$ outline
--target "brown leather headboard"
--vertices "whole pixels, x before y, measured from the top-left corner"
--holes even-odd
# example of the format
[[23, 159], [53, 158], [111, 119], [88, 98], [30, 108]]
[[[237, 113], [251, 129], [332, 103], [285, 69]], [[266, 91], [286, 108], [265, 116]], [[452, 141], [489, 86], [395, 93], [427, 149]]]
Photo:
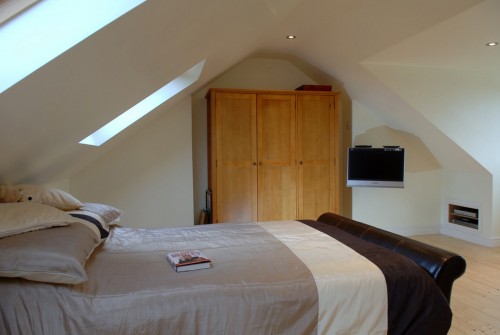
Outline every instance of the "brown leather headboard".
[[333, 225], [359, 238], [395, 251], [406, 256], [418, 264], [432, 276], [449, 302], [454, 281], [464, 273], [466, 268], [466, 262], [464, 258], [457, 254], [393, 233], [332, 213], [325, 213], [320, 216], [317, 221]]

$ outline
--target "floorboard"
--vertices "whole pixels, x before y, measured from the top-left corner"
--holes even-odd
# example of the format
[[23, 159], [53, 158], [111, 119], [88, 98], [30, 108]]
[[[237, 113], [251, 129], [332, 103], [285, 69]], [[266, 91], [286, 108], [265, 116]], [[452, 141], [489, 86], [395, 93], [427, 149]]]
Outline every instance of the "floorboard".
[[490, 248], [478, 245], [443, 235], [418, 235], [411, 238], [460, 254], [466, 259], [467, 269], [464, 275], [455, 282], [451, 297], [451, 306], [453, 313], [453, 320], [449, 335], [500, 335], [500, 248]]

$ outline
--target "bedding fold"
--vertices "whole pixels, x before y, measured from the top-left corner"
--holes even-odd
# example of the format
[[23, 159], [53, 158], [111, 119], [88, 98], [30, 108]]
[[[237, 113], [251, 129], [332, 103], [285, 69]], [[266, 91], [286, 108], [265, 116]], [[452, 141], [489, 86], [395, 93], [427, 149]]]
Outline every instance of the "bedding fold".
[[[54, 284], [30, 281], [18, 278], [0, 278], [0, 334], [209, 334], [375, 334], [387, 331], [389, 335], [445, 334], [451, 322], [451, 312], [445, 298], [427, 273], [406, 257], [354, 237], [333, 227], [316, 222], [290, 222], [216, 224], [181, 228], [145, 229], [114, 227], [105, 241], [97, 247], [85, 265], [88, 281], [80, 284]], [[166, 261], [167, 252], [198, 249], [212, 260], [212, 268], [178, 273]]]
[[312, 273], [318, 290], [319, 302], [318, 328], [320, 334], [385, 334], [387, 330], [387, 313], [388, 307], [386, 282], [384, 276], [379, 268], [367, 259], [339, 241], [315, 229], [296, 221], [263, 222], [258, 223], [292, 250], [293, 253], [303, 261]]

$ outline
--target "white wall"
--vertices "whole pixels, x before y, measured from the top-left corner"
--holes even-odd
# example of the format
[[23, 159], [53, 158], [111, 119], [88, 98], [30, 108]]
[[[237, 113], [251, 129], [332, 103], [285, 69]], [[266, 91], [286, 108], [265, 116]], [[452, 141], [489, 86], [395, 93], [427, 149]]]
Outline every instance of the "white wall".
[[414, 135], [389, 128], [377, 119], [374, 113], [360, 103], [353, 101], [352, 107], [353, 111], [353, 145], [367, 144], [377, 148], [385, 145], [399, 145], [405, 148], [406, 157], [405, 178], [405, 187], [401, 189], [391, 188], [377, 188], [357, 187], [353, 188], [353, 219], [405, 235], [435, 233], [439, 232], [439, 226], [441, 215], [441, 166], [423, 143]]
[[[493, 179], [492, 175], [485, 173], [466, 172], [447, 169], [443, 171], [443, 186], [442, 231], [444, 234], [456, 237], [472, 242], [488, 246], [500, 246], [500, 241], [498, 234], [495, 230], [493, 215]], [[459, 226], [448, 222], [448, 204], [452, 204], [479, 209], [479, 225], [478, 229]]]
[[107, 203], [126, 211], [121, 223], [126, 226], [141, 227], [166, 227], [189, 226], [194, 224], [193, 213], [192, 145], [191, 120], [191, 101], [188, 97], [167, 110], [158, 111], [162, 114], [139, 129], [130, 137], [121, 142], [107, 154], [71, 177], [69, 182], [71, 193], [82, 201]]
[[[209, 87], [272, 89], [292, 90], [303, 84], [332, 84], [336, 90], [343, 89], [333, 78], [320, 75], [293, 60], [270, 58], [252, 58], [240, 63], [198, 91], [193, 96], [178, 103], [172, 108], [163, 111], [161, 116], [137, 131], [133, 136], [120, 143], [108, 154], [71, 177], [68, 184], [71, 192], [83, 201], [108, 203], [127, 211], [122, 224], [136, 227], [188, 226], [197, 221], [201, 209], [205, 207], [205, 191], [207, 187], [207, 132], [205, 95]], [[437, 233], [444, 219], [446, 198], [454, 198], [481, 203], [484, 221], [492, 221], [491, 214], [491, 178], [482, 174], [467, 174], [442, 169], [439, 163], [420, 139], [411, 134], [389, 128], [376, 117], [376, 113], [356, 101], [351, 102], [344, 93], [343, 104], [353, 111], [353, 144], [370, 144], [377, 146], [392, 144], [400, 145], [407, 148], [406, 184], [404, 189], [353, 188], [353, 218], [377, 226], [403, 234]], [[480, 232], [488, 236], [498, 234], [496, 226], [489, 224]]]
[[[441, 233], [487, 246], [500, 246], [498, 227], [492, 200], [495, 192], [492, 175], [482, 168], [470, 169], [470, 162], [464, 168], [458, 163], [455, 169], [443, 168], [427, 147], [414, 135], [386, 127], [369, 108], [353, 100], [353, 144], [369, 144], [374, 146], [391, 145], [399, 145], [406, 148], [406, 168], [404, 189], [365, 188], [361, 187], [353, 188], [353, 218], [403, 235]], [[479, 230], [448, 223], [448, 204], [460, 205], [479, 209]]]
[[492, 177], [493, 181], [493, 200], [491, 205], [492, 209], [492, 225], [491, 232], [492, 232], [491, 236], [497, 240], [496, 243], [497, 246], [500, 246], [500, 206], [498, 206], [498, 202], [500, 198], [500, 178], [497, 176], [500, 176], [500, 171], [496, 171], [494, 175], [496, 177]]
[[[465, 12], [430, 29], [417, 34], [377, 54], [363, 63], [366, 68], [399, 96], [418, 114], [428, 120], [428, 124], [438, 130], [443, 137], [440, 142], [435, 136], [425, 139], [436, 153], [445, 167], [443, 171], [443, 204], [447, 204], [449, 197], [481, 208], [480, 231], [461, 231], [461, 237], [467, 238], [472, 237], [477, 241], [477, 237], [484, 239], [481, 243], [489, 245], [500, 245], [500, 177], [500, 156], [497, 149], [500, 138], [500, 133], [497, 129], [500, 121], [498, 110], [500, 103], [500, 77], [493, 72], [485, 70], [481, 57], [491, 57], [490, 50], [485, 48], [477, 48], [476, 63], [459, 64], [465, 60], [459, 53], [450, 54], [448, 48], [452, 43], [444, 43], [431, 53], [416, 54], [415, 50], [431, 50], [427, 48], [444, 32], [454, 31], [458, 40], [461, 35], [460, 30], [467, 26], [462, 19], [469, 21], [471, 16], [480, 15], [478, 11], [474, 10]], [[460, 227], [448, 227], [446, 218], [441, 221], [447, 232], [455, 234]], [[486, 1], [480, 6], [475, 6], [477, 10], [485, 6], [499, 6], [493, 1]], [[433, 58], [432, 66], [428, 61], [430, 54]], [[441, 142], [450, 142], [443, 146]]]
[[[407, 234], [439, 233], [441, 218], [441, 166], [423, 143], [411, 134], [396, 131], [387, 127], [377, 119], [374, 113], [355, 101], [351, 104], [347, 94], [343, 94], [343, 105], [352, 108], [353, 116], [352, 128], [354, 144], [370, 144], [377, 146], [395, 144], [407, 147], [407, 162], [406, 185], [404, 189], [353, 188], [353, 218], [364, 222], [400, 233]], [[273, 89], [293, 89], [306, 83], [332, 84], [336, 90], [342, 89], [334, 79], [325, 77], [317, 77], [302, 66], [295, 66], [295, 63], [280, 59], [259, 59], [249, 59], [237, 65], [193, 95], [193, 140], [195, 193], [195, 216], [204, 206], [205, 199], [204, 194], [207, 187], [206, 134], [206, 105], [204, 97], [209, 87]]]

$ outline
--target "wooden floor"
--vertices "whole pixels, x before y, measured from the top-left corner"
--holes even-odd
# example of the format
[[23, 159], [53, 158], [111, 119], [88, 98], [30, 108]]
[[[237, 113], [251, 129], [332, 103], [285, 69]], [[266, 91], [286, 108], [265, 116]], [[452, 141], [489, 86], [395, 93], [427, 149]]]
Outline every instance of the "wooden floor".
[[491, 248], [485, 247], [443, 235], [411, 236], [411, 238], [460, 254], [466, 259], [467, 269], [464, 275], [455, 281], [451, 297], [451, 306], [453, 313], [453, 320], [449, 335], [500, 334], [500, 248]]

